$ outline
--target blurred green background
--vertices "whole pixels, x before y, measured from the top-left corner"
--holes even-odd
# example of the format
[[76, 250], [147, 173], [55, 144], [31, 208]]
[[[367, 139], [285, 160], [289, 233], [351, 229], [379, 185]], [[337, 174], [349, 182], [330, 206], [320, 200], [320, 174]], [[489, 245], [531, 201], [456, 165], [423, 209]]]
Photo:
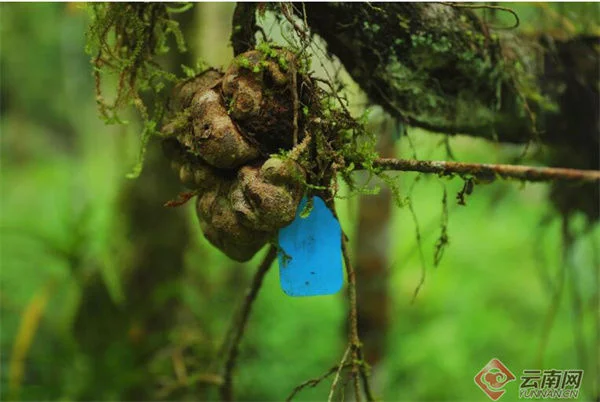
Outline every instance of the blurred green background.
[[[44, 400], [144, 400], [151, 399], [192, 400], [217, 398], [214, 374], [216, 355], [229, 320], [241, 300], [261, 254], [246, 264], [233, 263], [210, 246], [201, 234], [191, 203], [179, 209], [165, 209], [161, 205], [181, 191], [153, 142], [150, 146], [144, 172], [136, 181], [124, 178], [137, 162], [139, 128], [133, 114], [127, 126], [106, 126], [97, 116], [90, 58], [84, 51], [88, 16], [82, 4], [4, 4], [0, 5], [1, 145], [0, 265], [1, 273], [1, 399]], [[417, 243], [414, 219], [408, 207], [394, 206], [390, 218], [387, 283], [389, 320], [385, 332], [382, 359], [372, 368], [375, 392], [385, 400], [487, 400], [473, 382], [474, 375], [493, 357], [501, 359], [518, 377], [524, 369], [585, 369], [580, 400], [598, 399], [599, 355], [599, 229], [578, 215], [567, 222], [574, 239], [565, 247], [562, 218], [554, 213], [546, 197], [549, 186], [503, 182], [477, 186], [464, 207], [454, 199], [464, 182], [422, 176], [410, 194], [422, 241]], [[297, 384], [320, 375], [339, 362], [345, 349], [346, 293], [327, 297], [289, 298], [279, 288], [277, 270], [274, 266], [264, 282], [243, 341], [236, 379], [237, 396], [243, 400], [283, 400]], [[227, 65], [233, 55], [228, 43], [233, 3], [202, 3], [181, 17], [190, 52], [169, 63], [176, 65], [200, 57], [214, 66]], [[518, 4], [523, 30], [533, 32], [541, 28], [575, 33], [594, 32], [598, 23], [598, 4], [554, 5]], [[510, 161], [522, 152], [522, 147], [509, 147], [458, 136], [448, 140], [455, 156], [460, 161], [499, 163]], [[396, 145], [396, 156], [443, 160], [448, 157], [442, 136], [411, 129]], [[438, 267], [433, 267], [434, 246], [440, 234], [444, 188], [447, 192], [449, 244]], [[358, 195], [338, 200], [342, 224], [354, 240], [357, 223]], [[331, 379], [298, 394], [297, 400], [325, 400]], [[402, 198], [407, 196], [416, 174], [395, 174]], [[419, 248], [423, 251], [428, 276], [415, 302], [411, 302], [423, 269]], [[518, 400], [518, 380], [509, 384], [502, 401]], [[348, 90], [358, 110], [364, 102], [353, 83]], [[268, 17], [262, 22], [268, 34], [279, 35]], [[372, 123], [375, 128], [383, 115], [375, 109]]]

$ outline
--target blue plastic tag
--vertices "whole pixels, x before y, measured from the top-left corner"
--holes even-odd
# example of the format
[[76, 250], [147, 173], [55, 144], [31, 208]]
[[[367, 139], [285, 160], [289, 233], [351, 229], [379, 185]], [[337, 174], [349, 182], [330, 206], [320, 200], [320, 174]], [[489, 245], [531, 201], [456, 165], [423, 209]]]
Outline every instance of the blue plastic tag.
[[286, 294], [292, 296], [304, 296], [327, 295], [336, 293], [342, 288], [343, 280], [341, 241], [341, 228], [339, 223], [320, 197], [312, 197], [313, 205], [308, 216], [301, 216], [308, 202], [306, 196], [300, 202], [294, 221], [288, 226], [280, 230], [278, 235], [279, 247], [278, 257], [281, 287]]

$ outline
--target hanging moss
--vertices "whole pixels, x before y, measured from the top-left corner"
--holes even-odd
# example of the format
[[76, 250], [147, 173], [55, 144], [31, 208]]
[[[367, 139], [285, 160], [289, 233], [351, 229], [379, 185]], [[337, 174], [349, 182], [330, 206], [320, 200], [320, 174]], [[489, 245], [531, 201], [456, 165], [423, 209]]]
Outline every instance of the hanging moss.
[[[186, 11], [190, 6], [184, 6], [178, 9], [170, 8], [163, 3], [91, 3], [87, 6], [91, 18], [91, 22], [88, 30], [86, 51], [92, 56], [96, 86], [96, 99], [100, 113], [108, 124], [123, 124], [122, 113], [128, 108], [132, 106], [138, 111], [143, 123], [139, 161], [130, 177], [136, 177], [141, 171], [146, 144], [150, 136], [157, 132], [164, 110], [164, 99], [158, 96], [165, 88], [178, 80], [177, 76], [163, 69], [157, 61], [158, 57], [170, 51], [170, 37], [174, 38], [178, 50], [182, 52], [186, 51], [185, 42], [177, 22], [170, 16], [174, 13]], [[116, 86], [115, 95], [109, 98], [103, 93], [107, 76], [116, 76]]]

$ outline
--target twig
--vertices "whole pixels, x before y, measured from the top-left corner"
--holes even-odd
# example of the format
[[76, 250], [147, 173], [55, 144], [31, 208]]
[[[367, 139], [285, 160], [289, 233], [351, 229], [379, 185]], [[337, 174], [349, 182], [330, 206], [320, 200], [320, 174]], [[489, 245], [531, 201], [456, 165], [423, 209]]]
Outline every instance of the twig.
[[295, 31], [303, 40], [308, 41], [309, 39], [309, 34], [305, 28], [300, 26], [294, 19], [290, 9], [294, 9], [292, 3], [282, 3], [280, 8], [283, 15], [287, 21], [291, 24]]
[[293, 146], [295, 147], [298, 143], [298, 125], [299, 101], [298, 92], [297, 81], [296, 60], [294, 55], [293, 63], [291, 63], [292, 67], [290, 68], [291, 80], [291, 90], [293, 106]]
[[504, 7], [495, 5], [486, 5], [464, 4], [460, 4], [448, 2], [442, 2], [438, 4], [440, 4], [456, 8], [482, 9], [499, 10], [504, 11], [510, 13], [514, 17], [515, 21], [512, 27], [492, 27], [492, 29], [516, 29], [520, 24], [520, 20], [516, 12], [508, 7]]
[[[596, 170], [584, 170], [565, 168], [543, 167], [538, 167], [518, 165], [496, 164], [487, 164], [469, 163], [446, 161], [432, 161], [386, 158], [378, 158], [373, 163], [373, 167], [377, 169], [387, 170], [421, 172], [422, 173], [432, 173], [442, 175], [469, 175], [479, 179], [489, 180], [498, 177], [506, 179], [509, 178], [533, 182], [558, 180], [573, 181], [600, 181], [600, 171]], [[357, 164], [358, 169], [363, 169], [362, 165]]]
[[349, 339], [351, 348], [352, 360], [352, 374], [355, 392], [355, 398], [357, 402], [360, 402], [359, 378], [358, 355], [358, 350], [360, 347], [360, 341], [358, 333], [357, 301], [356, 292], [356, 278], [354, 269], [350, 261], [346, 236], [342, 234], [342, 250], [348, 278], [348, 294], [350, 306], [349, 319]]
[[445, 183], [442, 183], [443, 191], [442, 203], [441, 226], [441, 230], [440, 235], [437, 240], [435, 244], [434, 255], [434, 267], [438, 266], [441, 260], [445, 250], [445, 248], [448, 244], [448, 212], [447, 191]]
[[289, 156], [292, 160], [297, 161], [304, 152], [307, 151], [311, 141], [312, 141], [312, 136], [310, 132], [306, 130], [304, 132], [304, 137], [300, 144], [294, 146], [289, 155]]
[[318, 378], [310, 379], [296, 386], [289, 396], [286, 398], [286, 402], [288, 402], [292, 400], [296, 394], [306, 387], [311, 386], [309, 387], [314, 387], [334, 373], [337, 373], [336, 377], [342, 369], [350, 366], [349, 364], [345, 365], [341, 364], [332, 367], [325, 373]]
[[354, 383], [355, 399], [358, 402], [360, 401], [359, 375], [361, 377], [365, 394], [368, 401], [374, 400], [368, 379], [367, 366], [363, 358], [361, 343], [358, 333], [358, 317], [357, 308], [356, 285], [356, 275], [350, 260], [347, 239], [344, 233], [342, 236], [342, 250], [348, 278], [348, 293], [350, 306], [349, 321], [349, 338], [352, 356], [352, 375]]
[[233, 401], [233, 383], [232, 379], [240, 344], [251, 310], [254, 301], [259, 291], [265, 275], [271, 266], [277, 255], [277, 249], [271, 246], [257, 270], [250, 286], [248, 289], [239, 313], [233, 320], [225, 340], [231, 339], [231, 343], [228, 346], [225, 363], [223, 382], [220, 391], [222, 399], [226, 401]]
[[351, 348], [351, 346], [348, 346], [341, 360], [337, 370], [333, 381], [331, 386], [330, 391], [328, 398], [328, 402], [330, 402], [333, 400], [333, 396], [339, 380], [342, 369], [344, 366]]
[[419, 253], [421, 268], [421, 274], [419, 282], [413, 293], [413, 295], [411, 299], [411, 303], [414, 303], [420, 291], [425, 283], [427, 272], [426, 262], [422, 246], [422, 239], [420, 227], [418, 219], [411, 198], [408, 202], [408, 207], [415, 226], [416, 240]]

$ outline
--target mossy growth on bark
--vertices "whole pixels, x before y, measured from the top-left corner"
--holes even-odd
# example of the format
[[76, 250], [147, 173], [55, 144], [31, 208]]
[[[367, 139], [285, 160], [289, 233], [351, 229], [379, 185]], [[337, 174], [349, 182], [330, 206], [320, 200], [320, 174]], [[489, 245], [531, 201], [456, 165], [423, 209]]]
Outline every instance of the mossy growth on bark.
[[[380, 105], [400, 122], [434, 132], [452, 135], [461, 134], [507, 143], [543, 145], [551, 157], [534, 157], [546, 165], [589, 169], [596, 169], [598, 165], [598, 64], [600, 50], [597, 34], [555, 38], [549, 30], [527, 33], [485, 18], [481, 10], [510, 14], [517, 26], [518, 17], [514, 11], [500, 5], [444, 3], [307, 3], [304, 8], [295, 8], [296, 17], [306, 21], [311, 31], [324, 39], [329, 53], [337, 57], [372, 102]], [[596, 200], [598, 195], [598, 186], [594, 184], [578, 185], [577, 192], [558, 183], [553, 185], [552, 202], [562, 214], [570, 214], [581, 210], [594, 222], [600, 213], [596, 203], [581, 203], [576, 199]]]
[[556, 101], [543, 92], [538, 80], [543, 67], [543, 50], [536, 41], [523, 40], [522, 36], [511, 30], [494, 30], [466, 5], [450, 3], [392, 3], [376, 6], [363, 3], [319, 3], [306, 6], [306, 20], [313, 31], [325, 39], [329, 52], [337, 56], [351, 75], [373, 102], [381, 105], [392, 115], [404, 123], [447, 134], [467, 134], [490, 139], [513, 142], [529, 142], [542, 129], [537, 115], [557, 109]]

